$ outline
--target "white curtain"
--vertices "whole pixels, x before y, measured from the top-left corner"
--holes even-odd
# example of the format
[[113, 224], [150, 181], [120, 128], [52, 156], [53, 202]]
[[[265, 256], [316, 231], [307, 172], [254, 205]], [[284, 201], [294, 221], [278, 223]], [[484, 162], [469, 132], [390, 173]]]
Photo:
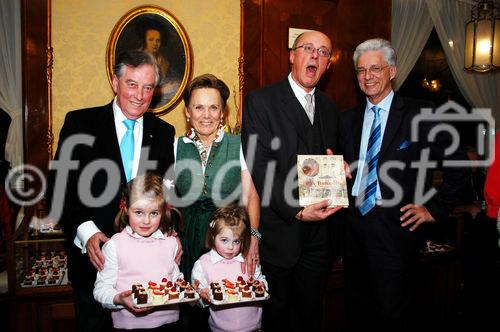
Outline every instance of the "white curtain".
[[397, 56], [397, 74], [392, 84], [395, 91], [399, 89], [413, 68], [423, 49], [433, 28], [433, 24], [430, 16], [428, 12], [425, 0], [392, 0], [392, 44], [395, 49]]
[[0, 11], [1, 15], [0, 26], [0, 107], [6, 111], [10, 116], [12, 120], [9, 131], [6, 147], [6, 158], [14, 166], [22, 164], [23, 160], [23, 141], [22, 118], [22, 80], [21, 45], [21, 30], [20, 5], [21, 1], [17, 0], [2, 0], [0, 3]]
[[455, 80], [460, 90], [471, 106], [476, 107], [480, 107], [491, 108], [493, 115], [496, 119], [497, 127], [500, 122], [500, 72], [474, 73], [469, 72], [464, 69], [465, 25], [470, 20], [470, 16], [472, 5], [468, 3], [454, 0], [427, 0], [427, 5], [450, 67]]

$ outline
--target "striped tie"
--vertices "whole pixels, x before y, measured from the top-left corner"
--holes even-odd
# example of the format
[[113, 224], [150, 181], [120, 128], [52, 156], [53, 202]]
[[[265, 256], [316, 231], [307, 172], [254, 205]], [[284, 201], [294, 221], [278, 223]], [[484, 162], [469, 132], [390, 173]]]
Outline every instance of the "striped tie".
[[121, 141], [120, 146], [120, 150], [124, 169], [127, 180], [127, 182], [131, 180], [132, 172], [132, 168], [134, 156], [134, 132], [135, 120], [126, 119], [122, 122], [126, 125], [127, 130]]
[[381, 136], [381, 131], [380, 108], [374, 105], [371, 109], [374, 113], [374, 118], [370, 132], [370, 133], [365, 160], [365, 164], [368, 165], [366, 173], [364, 173], [361, 183], [360, 192], [362, 196], [361, 202], [358, 208], [363, 216], [367, 214], [375, 205], [376, 201], [376, 195], [378, 178], [377, 177], [377, 168], [382, 137]]

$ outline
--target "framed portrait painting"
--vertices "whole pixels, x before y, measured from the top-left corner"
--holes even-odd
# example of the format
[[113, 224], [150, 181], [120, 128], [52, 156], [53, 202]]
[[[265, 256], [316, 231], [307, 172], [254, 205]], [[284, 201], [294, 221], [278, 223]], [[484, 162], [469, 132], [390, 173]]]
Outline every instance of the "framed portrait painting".
[[158, 6], [148, 5], [135, 8], [126, 13], [116, 24], [109, 38], [106, 53], [106, 62], [108, 78], [111, 84], [113, 75], [113, 68], [117, 55], [126, 50], [141, 50], [152, 54], [155, 58], [160, 69], [160, 81], [156, 89], [149, 109], [157, 115], [166, 113], [175, 107], [182, 98], [182, 94], [191, 77], [193, 58], [192, 51], [188, 36], [179, 21], [168, 11]]

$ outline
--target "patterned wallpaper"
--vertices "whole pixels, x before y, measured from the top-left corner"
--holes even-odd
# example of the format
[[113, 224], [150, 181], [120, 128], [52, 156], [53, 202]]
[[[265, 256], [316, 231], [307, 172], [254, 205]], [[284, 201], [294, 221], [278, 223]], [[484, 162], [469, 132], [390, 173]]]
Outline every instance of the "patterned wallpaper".
[[[129, 10], [138, 6], [151, 4], [161, 6], [170, 12], [180, 21], [187, 33], [193, 50], [193, 77], [205, 73], [213, 73], [227, 83], [232, 93], [228, 102], [230, 124], [234, 126], [237, 110], [233, 92], [238, 92], [238, 63], [240, 39], [240, 1], [236, 0], [108, 0], [52, 0], [52, 43], [54, 50], [53, 89], [53, 128], [56, 145], [65, 114], [70, 110], [106, 104], [113, 98], [113, 92], [107, 78], [106, 67], [106, 47], [111, 31], [118, 20]], [[177, 107], [161, 118], [176, 126], [176, 135], [185, 133], [185, 120], [182, 101]]]

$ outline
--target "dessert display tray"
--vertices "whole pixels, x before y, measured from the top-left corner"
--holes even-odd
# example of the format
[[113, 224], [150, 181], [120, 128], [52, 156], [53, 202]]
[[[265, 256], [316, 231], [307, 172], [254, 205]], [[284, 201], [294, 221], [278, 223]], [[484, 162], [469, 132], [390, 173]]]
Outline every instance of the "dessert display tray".
[[186, 298], [184, 297], [184, 293], [179, 294], [179, 299], [175, 299], [171, 300], [168, 299], [168, 296], [164, 296], [164, 300], [160, 303], [153, 303], [151, 296], [148, 296], [148, 302], [144, 304], [137, 304], [137, 301], [133, 293], [132, 295], [131, 295], [134, 306], [138, 308], [156, 307], [160, 306], [164, 306], [183, 303], [187, 303], [199, 300], [200, 298], [199, 294], [195, 292], [195, 297], [193, 298]]
[[61, 267], [60, 271], [59, 276], [58, 278], [54, 278], [55, 282], [49, 282], [49, 280], [52, 276], [50, 272], [46, 278], [45, 278], [44, 282], [38, 282], [39, 277], [35, 277], [30, 283], [23, 282], [19, 285], [23, 288], [43, 287], [52, 286], [57, 286], [61, 285], [68, 284], [67, 274], [66, 273], [66, 269]]
[[237, 296], [237, 300], [230, 300], [228, 296], [229, 295], [224, 292], [223, 293], [223, 299], [222, 301], [214, 299], [212, 292], [209, 291], [209, 297], [212, 304], [217, 306], [224, 305], [238, 304], [243, 303], [254, 302], [263, 301], [269, 299], [270, 297], [269, 293], [266, 291], [264, 291], [264, 296], [262, 297], [256, 297], [254, 292], [252, 291], [251, 297], [242, 297], [241, 292], [239, 292]]
[[50, 234], [59, 235], [65, 233], [60, 229], [46, 228], [42, 228], [41, 230], [40, 228], [40, 233], [43, 234]]
[[67, 257], [65, 252], [61, 251], [56, 254], [56, 251], [48, 252], [43, 251], [39, 254], [32, 255], [26, 260], [28, 267], [21, 276], [25, 276], [21, 279], [20, 286], [23, 288], [44, 287], [49, 286], [56, 286], [66, 284], [68, 283], [67, 276]]
[[454, 250], [452, 246], [445, 244], [436, 243], [429, 240], [427, 240], [425, 245], [421, 252], [426, 254], [435, 253], [439, 253], [450, 252]]

